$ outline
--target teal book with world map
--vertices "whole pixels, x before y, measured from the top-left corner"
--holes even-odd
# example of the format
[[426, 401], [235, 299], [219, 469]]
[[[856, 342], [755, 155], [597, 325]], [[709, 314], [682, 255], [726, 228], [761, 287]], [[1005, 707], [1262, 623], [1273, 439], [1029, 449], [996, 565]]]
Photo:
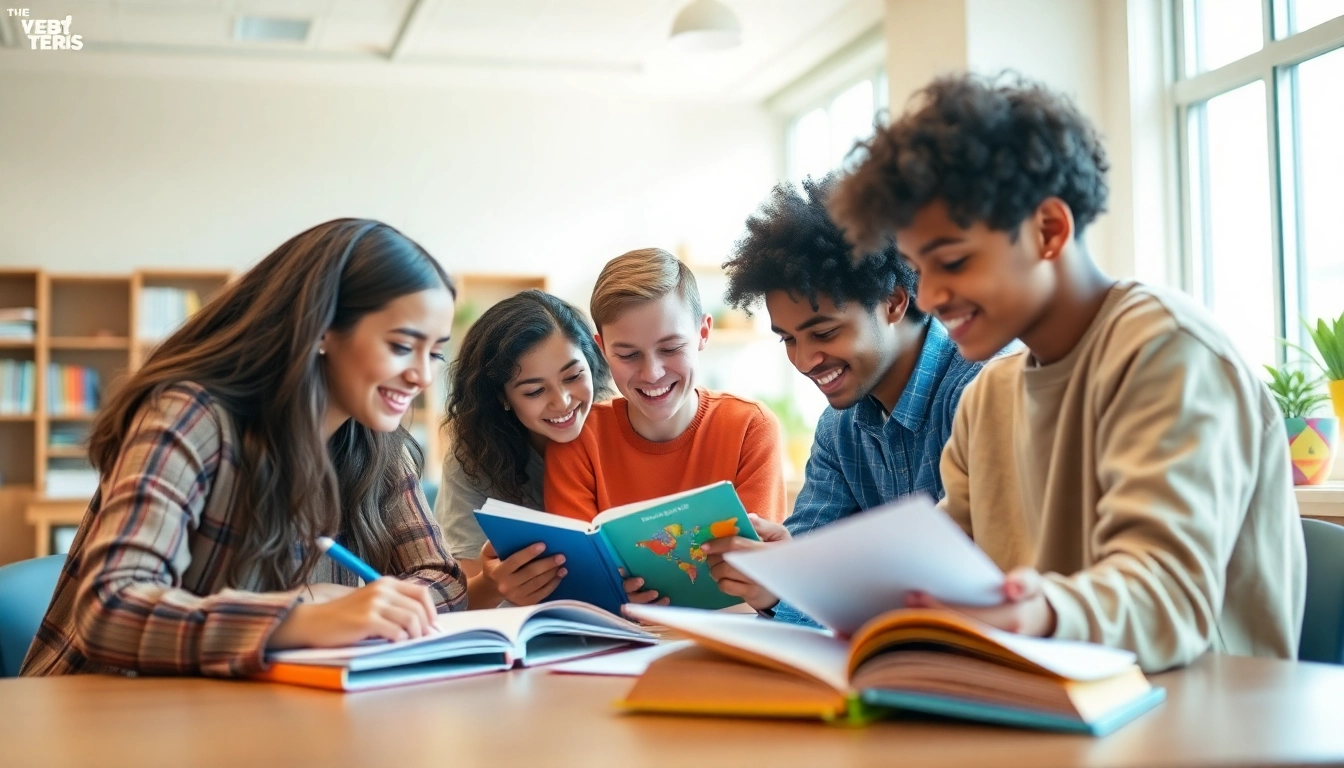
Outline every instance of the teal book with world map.
[[570, 599], [585, 601], [617, 613], [626, 601], [621, 572], [645, 579], [644, 589], [654, 589], [676, 606], [711, 609], [728, 607], [743, 602], [720, 591], [710, 574], [706, 554], [700, 546], [711, 539], [731, 536], [758, 539], [732, 483], [724, 481], [695, 489], [610, 509], [596, 516], [590, 523], [490, 499], [474, 514], [501, 560], [540, 541], [546, 544], [545, 556], [564, 554], [567, 574], [547, 600]]

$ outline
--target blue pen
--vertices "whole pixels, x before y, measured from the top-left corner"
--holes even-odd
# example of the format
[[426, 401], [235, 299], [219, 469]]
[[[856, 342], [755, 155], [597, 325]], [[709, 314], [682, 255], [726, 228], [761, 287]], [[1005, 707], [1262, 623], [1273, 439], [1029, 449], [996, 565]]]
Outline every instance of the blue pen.
[[381, 578], [380, 574], [345, 547], [329, 537], [322, 536], [317, 538], [317, 544], [322, 551], [338, 564], [349, 570], [361, 578], [366, 584]]

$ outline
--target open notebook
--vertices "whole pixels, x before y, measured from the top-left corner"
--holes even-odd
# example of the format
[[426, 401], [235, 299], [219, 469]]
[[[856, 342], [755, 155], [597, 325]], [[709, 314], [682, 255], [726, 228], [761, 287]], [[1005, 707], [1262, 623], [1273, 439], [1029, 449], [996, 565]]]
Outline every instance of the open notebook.
[[438, 615], [436, 622], [438, 634], [399, 642], [372, 641], [348, 647], [276, 651], [267, 654], [268, 668], [254, 679], [345, 691], [354, 691], [451, 678], [508, 669], [517, 666], [534, 666], [595, 654], [632, 643], [653, 644], [656, 637], [632, 623], [596, 607], [576, 601], [558, 601], [535, 606], [466, 611]]
[[948, 611], [898, 609], [870, 620], [847, 642], [824, 630], [767, 621], [754, 617], [654, 606], [628, 606], [624, 610], [633, 617], [667, 626], [696, 641], [697, 646], [653, 661], [621, 704], [636, 711], [838, 719], [860, 722], [894, 708], [1016, 726], [1104, 735], [1163, 701], [1164, 690], [1152, 687], [1136, 665], [1133, 653], [1092, 644], [1031, 638], [999, 631]]

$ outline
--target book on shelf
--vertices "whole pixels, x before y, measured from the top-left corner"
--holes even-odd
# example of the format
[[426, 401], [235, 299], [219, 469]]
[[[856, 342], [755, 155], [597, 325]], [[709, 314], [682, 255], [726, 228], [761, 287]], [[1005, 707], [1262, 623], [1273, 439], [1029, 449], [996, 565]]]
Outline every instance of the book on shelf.
[[0, 307], [0, 324], [15, 323], [35, 323], [37, 319], [37, 310], [33, 307]]
[[0, 339], [21, 342], [29, 342], [35, 339], [37, 313], [35, 308], [27, 307], [14, 307], [12, 308], [0, 308]]
[[63, 416], [88, 415], [94, 413], [99, 406], [101, 395], [101, 383], [99, 370], [86, 366], [51, 363], [48, 365], [47, 384], [48, 410], [52, 415]]
[[142, 338], [153, 341], [164, 339], [173, 333], [185, 320], [198, 311], [201, 305], [199, 294], [194, 289], [182, 289], [170, 287], [152, 286], [141, 289], [139, 333]]
[[36, 364], [30, 360], [0, 359], [0, 415], [30, 415], [35, 412]]
[[58, 422], [50, 425], [48, 435], [48, 448], [82, 448], [87, 445], [91, 434], [91, 424], [75, 422], [62, 423]]
[[545, 557], [563, 553], [568, 573], [562, 579], [550, 599], [578, 599], [616, 612], [626, 600], [621, 571], [645, 579], [644, 589], [654, 589], [677, 605], [714, 610], [742, 603], [741, 599], [724, 594], [710, 575], [706, 555], [699, 546], [713, 538], [736, 535], [755, 539], [756, 535], [732, 483], [725, 481], [687, 491], [610, 509], [598, 514], [590, 523], [489, 499], [475, 516], [501, 559], [538, 542], [546, 543]]
[[531, 606], [441, 613], [436, 620], [437, 634], [398, 642], [373, 641], [342, 648], [281, 650], [266, 653], [268, 668], [255, 679], [342, 691], [354, 691], [446, 679], [564, 661], [600, 653], [632, 644], [654, 644], [658, 638], [631, 622], [589, 604], [573, 601], [560, 601]]
[[48, 498], [73, 499], [89, 499], [97, 492], [100, 478], [98, 472], [88, 462], [86, 458], [59, 458], [49, 460], [45, 475], [44, 493]]
[[931, 501], [920, 497], [855, 515], [801, 537], [750, 552], [729, 553], [725, 559], [781, 599], [811, 614], [826, 630], [743, 616], [646, 605], [626, 605], [627, 616], [664, 626], [696, 641], [696, 647], [654, 661], [622, 701], [623, 708], [636, 711], [805, 718], [860, 722], [902, 710], [1013, 726], [1104, 735], [1161, 703], [1166, 693], [1148, 683], [1131, 652], [1089, 643], [1028, 637], [1000, 631], [951, 611], [901, 608], [906, 591], [921, 589], [948, 603], [996, 604], [1003, 574]]

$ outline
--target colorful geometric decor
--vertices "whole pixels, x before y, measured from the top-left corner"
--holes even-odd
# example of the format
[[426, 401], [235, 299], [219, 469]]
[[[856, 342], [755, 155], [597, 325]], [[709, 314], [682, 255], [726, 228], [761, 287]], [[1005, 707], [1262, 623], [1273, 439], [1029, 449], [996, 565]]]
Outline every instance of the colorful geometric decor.
[[1330, 477], [1339, 437], [1339, 420], [1333, 417], [1313, 418], [1285, 418], [1285, 424], [1288, 434], [1293, 471], [1294, 485], [1316, 485], [1325, 482]]

